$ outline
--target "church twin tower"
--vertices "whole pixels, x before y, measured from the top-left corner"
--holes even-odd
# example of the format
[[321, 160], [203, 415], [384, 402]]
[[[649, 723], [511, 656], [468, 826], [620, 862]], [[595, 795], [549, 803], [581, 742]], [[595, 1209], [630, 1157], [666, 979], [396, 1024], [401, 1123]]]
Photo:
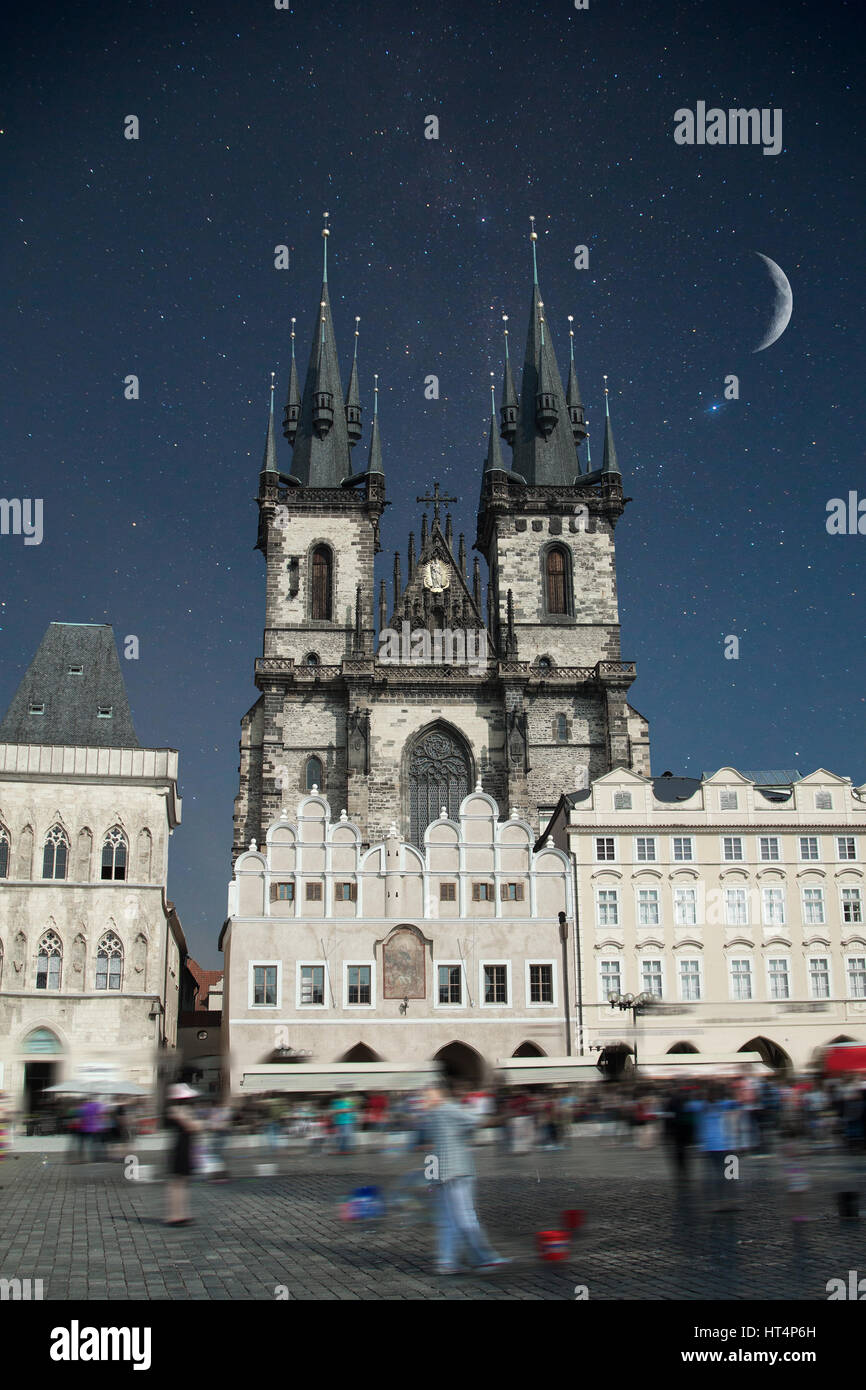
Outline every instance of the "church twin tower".
[[[405, 580], [400, 556], [395, 556], [391, 605], [382, 580], [377, 597], [373, 569], [386, 493], [376, 393], [365, 467], [353, 472], [351, 452], [363, 437], [356, 340], [347, 393], [343, 394], [328, 292], [326, 227], [323, 283], [303, 393], [299, 389], [292, 328], [292, 363], [282, 431], [292, 447], [292, 469], [285, 473], [278, 462], [273, 396], [258, 496], [258, 545], [267, 560], [267, 588], [263, 654], [254, 667], [260, 697], [242, 721], [239, 794], [235, 804], [234, 854], [261, 840], [270, 821], [315, 785], [327, 798], [335, 819], [345, 810], [369, 842], [384, 838], [392, 822], [419, 847], [427, 825], [445, 810], [451, 817], [477, 783], [495, 798], [503, 815], [517, 811], [541, 829], [558, 798], [618, 765], [649, 774], [648, 724], [626, 701], [635, 666], [621, 660], [613, 530], [625, 504], [607, 404], [602, 468], [582, 465], [579, 450], [588, 436], [574, 362], [573, 335], [568, 385], [564, 390], [538, 284], [534, 231], [532, 297], [521, 391], [516, 391], [507, 342], [499, 427], [492, 407], [488, 453], [482, 477], [475, 548], [488, 564], [485, 595], [478, 558], [468, 575], [463, 535], [455, 556], [450, 515], [441, 524], [438, 486], [434, 489], [432, 525], [423, 517], [417, 554], [414, 533], [408, 539]], [[379, 645], [385, 628], [402, 635], [398, 659]], [[512, 448], [511, 467], [504, 464], [499, 436]]]

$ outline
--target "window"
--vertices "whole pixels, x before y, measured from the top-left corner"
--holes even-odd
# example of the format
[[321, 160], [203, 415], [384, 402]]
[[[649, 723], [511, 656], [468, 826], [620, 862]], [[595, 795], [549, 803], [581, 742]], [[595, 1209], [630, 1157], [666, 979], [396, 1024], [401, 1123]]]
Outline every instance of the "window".
[[371, 1001], [371, 967], [367, 965], [349, 965], [347, 969], [348, 993], [348, 1005], [369, 1005]]
[[353, 902], [357, 900], [357, 885], [353, 882], [338, 882], [336, 885], [335, 901], [349, 901]]
[[646, 959], [641, 961], [641, 986], [643, 991], [661, 999], [663, 995], [663, 974], [662, 961], [658, 959]]
[[779, 838], [775, 836], [761, 836], [759, 839], [759, 849], [760, 859], [765, 862], [772, 861], [778, 861], [780, 858]]
[[832, 793], [825, 791], [818, 791], [815, 796], [815, 810], [832, 810]]
[[856, 860], [856, 841], [854, 836], [839, 836], [836, 841], [837, 845], [837, 855], [839, 860]]
[[300, 1002], [302, 1006], [324, 1005], [324, 966], [301, 966], [300, 975], [301, 988], [300, 993]]
[[4, 878], [8, 877], [9, 870], [10, 848], [10, 838], [8, 830], [0, 823], [0, 878]]
[[560, 546], [553, 546], [548, 551], [545, 558], [546, 590], [547, 609], [549, 613], [567, 615], [569, 611], [568, 596], [568, 579], [569, 561], [566, 551]]
[[37, 967], [36, 986], [38, 990], [59, 989], [61, 981], [62, 945], [58, 936], [53, 931], [49, 931], [43, 937], [40, 943], [37, 959]]
[[323, 763], [317, 756], [311, 756], [306, 759], [305, 770], [305, 790], [309, 793], [323, 790]]
[[602, 926], [618, 926], [618, 893], [616, 889], [598, 890], [597, 903], [597, 925]]
[[253, 1005], [277, 1006], [277, 965], [255, 965], [253, 969]]
[[622, 977], [620, 960], [602, 960], [600, 964], [601, 997], [603, 1001], [608, 1001], [611, 995], [619, 995], [621, 991]]
[[681, 926], [696, 925], [696, 904], [697, 892], [694, 887], [676, 887], [674, 893], [675, 915], [675, 924]]
[[813, 836], [801, 836], [799, 840], [801, 860], [812, 861], [817, 861], [819, 858], [819, 849], [818, 838]]
[[311, 651], [305, 656], [305, 663], [308, 668], [317, 668], [320, 664], [320, 658], [318, 653]]
[[439, 965], [438, 970], [438, 999], [440, 1004], [462, 1004], [462, 999], [461, 967], [457, 965]]
[[123, 947], [117, 936], [109, 931], [102, 937], [98, 945], [95, 984], [97, 990], [120, 991], [122, 983], [123, 961]]
[[694, 859], [694, 844], [692, 836], [675, 836], [673, 839], [673, 856], [675, 862], [692, 862]]
[[701, 1000], [701, 978], [700, 961], [696, 959], [681, 959], [679, 965], [681, 996], [684, 1001], [695, 1002]]
[[491, 901], [494, 899], [494, 884], [486, 882], [475, 882], [473, 885], [473, 902]]
[[44, 715], [45, 709], [44, 702], [30, 702], [29, 709], [29, 715]]
[[409, 763], [410, 836], [413, 844], [423, 848], [425, 831], [429, 825], [439, 819], [443, 806], [450, 817], [457, 818], [462, 800], [468, 795], [471, 788], [471, 763], [465, 745], [445, 727], [435, 727], [419, 738], [412, 748]]
[[614, 810], [632, 810], [632, 794], [629, 792], [616, 792], [614, 795]]
[[556, 717], [555, 724], [555, 737], [558, 742], [566, 742], [568, 738], [568, 728], [567, 719], [564, 714], [560, 714]]
[[638, 894], [638, 921], [641, 926], [659, 925], [659, 893], [657, 889], [639, 889]]
[[771, 1000], [786, 1000], [790, 998], [790, 988], [789, 967], [788, 960], [781, 958], [771, 958], [768, 962], [769, 990]]
[[830, 985], [829, 962], [828, 958], [818, 957], [809, 959], [810, 994], [812, 998], [821, 999], [830, 997]]
[[553, 1003], [553, 966], [548, 964], [530, 964], [529, 968], [530, 984], [530, 1003]]
[[455, 882], [444, 882], [440, 884], [440, 900], [446, 902], [456, 902], [456, 888], [457, 886]]
[[113, 717], [113, 705], [99, 705], [97, 708], [97, 717], [100, 718], [108, 719]]
[[483, 966], [484, 976], [484, 986], [485, 1004], [507, 1004], [507, 967], [503, 964], [498, 965], [487, 965]]
[[823, 924], [825, 920], [824, 905], [824, 894], [822, 888], [804, 888], [803, 893], [803, 920], [806, 925], [816, 925]]
[[743, 842], [741, 837], [735, 836], [725, 836], [723, 839], [723, 857], [725, 861], [742, 861], [744, 857], [743, 852]]
[[731, 966], [732, 993], [735, 1000], [749, 1000], [753, 997], [752, 988], [752, 965], [750, 959], [732, 959]]
[[719, 796], [719, 804], [720, 810], [738, 810], [738, 793], [734, 790], [721, 790]]
[[55, 825], [49, 831], [44, 842], [42, 879], [50, 879], [61, 880], [66, 878], [69, 842], [65, 832], [59, 825]]
[[314, 549], [312, 559], [312, 576], [311, 619], [316, 620], [332, 620], [332, 555], [328, 546], [320, 545]]
[[847, 962], [849, 995], [855, 998], [866, 998], [866, 957], [850, 957]]
[[861, 923], [863, 919], [862, 914], [861, 890], [856, 888], [843, 888], [841, 892], [843, 922], [848, 923]]
[[504, 883], [500, 885], [500, 893], [502, 901], [511, 901], [518, 902], [524, 900], [524, 885], [521, 883]]
[[73, 665], [68, 667], [68, 675], [74, 675], [76, 676], [83, 675], [83, 665]]
[[615, 861], [615, 841], [613, 837], [596, 837], [596, 861]]
[[103, 843], [101, 873], [101, 880], [126, 880], [128, 848], [126, 837], [120, 827], [115, 825], [107, 833]]
[[308, 882], [305, 886], [305, 897], [306, 901], [322, 902], [322, 884], [315, 882]]
[[636, 858], [638, 862], [655, 862], [656, 858], [656, 843], [653, 837], [639, 837], [636, 837]]
[[293, 882], [281, 882], [276, 885], [277, 891], [277, 900], [282, 901], [294, 901], [295, 895], [295, 886]]
[[725, 919], [727, 925], [746, 925], [748, 921], [746, 889], [742, 888], [725, 889]]
[[784, 889], [777, 887], [763, 889], [762, 899], [763, 903], [763, 921], [766, 926], [780, 926], [785, 924], [785, 900]]

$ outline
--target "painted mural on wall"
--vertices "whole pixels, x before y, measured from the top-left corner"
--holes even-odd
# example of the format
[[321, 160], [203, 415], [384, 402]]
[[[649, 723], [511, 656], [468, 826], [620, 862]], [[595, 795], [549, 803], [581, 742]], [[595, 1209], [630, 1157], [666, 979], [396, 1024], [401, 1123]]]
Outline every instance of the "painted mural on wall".
[[385, 999], [424, 999], [426, 995], [425, 949], [423, 942], [413, 929], [406, 927], [394, 932], [383, 947], [383, 979]]

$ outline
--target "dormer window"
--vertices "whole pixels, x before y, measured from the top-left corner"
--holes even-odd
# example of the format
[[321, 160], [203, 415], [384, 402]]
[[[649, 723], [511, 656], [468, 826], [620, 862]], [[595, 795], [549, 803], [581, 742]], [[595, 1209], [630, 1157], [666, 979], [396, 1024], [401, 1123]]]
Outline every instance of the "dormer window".
[[29, 707], [29, 715], [44, 715], [45, 709], [44, 702], [35, 702], [31, 701]]
[[97, 717], [107, 719], [113, 717], [113, 705], [99, 705], [97, 709]]
[[67, 675], [78, 676], [83, 675], [83, 665], [73, 665], [68, 667]]

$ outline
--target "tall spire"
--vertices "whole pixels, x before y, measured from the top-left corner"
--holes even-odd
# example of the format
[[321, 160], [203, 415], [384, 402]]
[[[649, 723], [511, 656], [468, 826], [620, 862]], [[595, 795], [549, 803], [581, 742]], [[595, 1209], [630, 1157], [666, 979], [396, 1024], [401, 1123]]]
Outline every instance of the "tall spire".
[[567, 423], [570, 418], [538, 282], [536, 242], [538, 237], [532, 218], [533, 288], [526, 350], [514, 441], [512, 468], [523, 476], [530, 485], [571, 486], [579, 466], [572, 432]]
[[604, 373], [605, 417], [605, 431], [602, 473], [620, 475], [609, 410], [609, 396], [607, 384], [608, 376]]
[[296, 317], [291, 318], [291, 365], [289, 385], [283, 423], [283, 432], [289, 443], [293, 446], [297, 430], [301, 407], [301, 403], [295, 354], [295, 329]]
[[579, 446], [587, 435], [587, 431], [585, 427], [585, 413], [576, 372], [574, 354], [574, 342], [573, 315], [569, 315], [570, 361], [569, 376], [566, 397], [575, 445]]
[[275, 386], [274, 381], [275, 373], [271, 371], [270, 399], [268, 423], [263, 463], [262, 472], [277, 474], [278, 470], [276, 452], [274, 418], [274, 394]]
[[316, 329], [309, 362], [294, 445], [293, 472], [305, 487], [338, 488], [351, 473], [350, 451], [346, 411], [340, 408], [343, 396], [331, 314], [327, 274], [327, 244], [330, 230], [326, 213], [323, 231], [323, 278]]
[[494, 471], [505, 472], [496, 424], [495, 389], [493, 378], [494, 374], [491, 371], [491, 414], [487, 457], [485, 467], [485, 473]]
[[503, 313], [505, 352], [505, 360], [502, 396], [502, 405], [500, 409], [501, 426], [500, 435], [509, 445], [513, 445], [517, 427], [518, 409], [518, 400], [513, 377], [510, 359], [509, 346], [508, 316]]
[[362, 408], [360, 402], [358, 371], [358, 345], [360, 316], [355, 316], [354, 351], [353, 360], [345, 404], [345, 410], [349, 448], [354, 448], [361, 438], [363, 434], [361, 420]]
[[382, 464], [381, 445], [378, 416], [378, 372], [374, 377], [374, 406], [368, 466], [368, 472], [384, 475]]

